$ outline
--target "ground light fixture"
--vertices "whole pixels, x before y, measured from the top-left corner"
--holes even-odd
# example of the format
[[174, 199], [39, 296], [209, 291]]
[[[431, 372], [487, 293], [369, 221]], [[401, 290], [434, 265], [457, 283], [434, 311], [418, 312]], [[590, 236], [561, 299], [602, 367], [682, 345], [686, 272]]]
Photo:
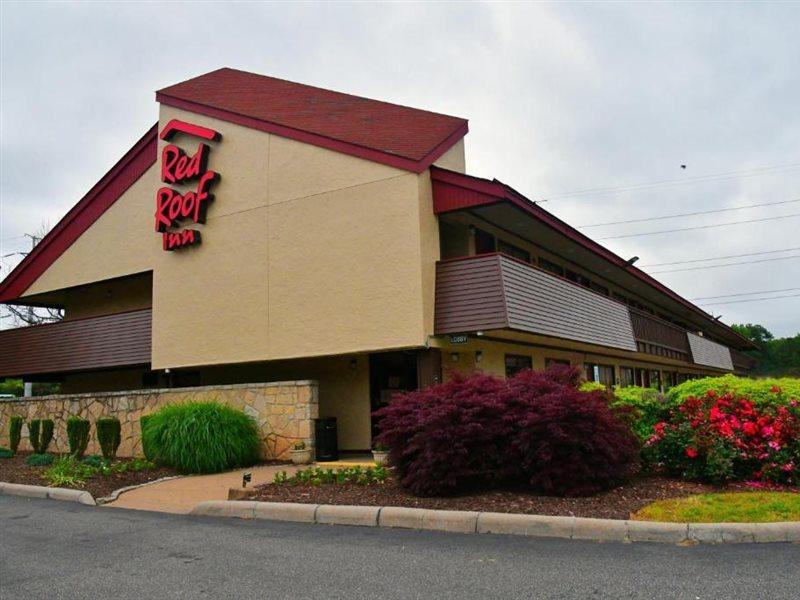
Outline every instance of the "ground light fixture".
[[252, 473], [250, 472], [244, 472], [242, 476], [242, 487], [246, 489], [248, 482], [249, 484], [252, 480]]

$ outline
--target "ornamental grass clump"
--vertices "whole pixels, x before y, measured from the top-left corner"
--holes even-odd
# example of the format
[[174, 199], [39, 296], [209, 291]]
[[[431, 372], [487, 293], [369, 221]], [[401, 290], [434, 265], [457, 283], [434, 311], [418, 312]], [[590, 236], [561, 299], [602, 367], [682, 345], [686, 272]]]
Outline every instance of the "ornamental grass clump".
[[46, 454], [53, 437], [54, 429], [54, 421], [49, 419], [40, 420], [36, 419], [29, 422], [28, 426], [30, 442], [35, 454]]
[[14, 416], [10, 417], [9, 428], [9, 435], [10, 449], [13, 454], [16, 454], [21, 438], [21, 432], [24, 420], [21, 416]]
[[107, 460], [115, 460], [116, 454], [121, 442], [121, 425], [119, 420], [115, 418], [98, 419], [95, 423], [95, 430], [98, 441], [103, 457]]
[[89, 421], [76, 417], [72, 417], [67, 420], [67, 436], [69, 448], [69, 453], [77, 459], [81, 459], [85, 453], [88, 446], [91, 425]]
[[152, 458], [158, 462], [171, 466], [184, 473], [213, 473], [233, 468], [253, 465], [259, 458], [259, 436], [256, 424], [250, 417], [240, 411], [216, 402], [187, 402], [166, 406], [153, 413], [143, 424], [143, 444]]
[[525, 487], [544, 493], [564, 495], [586, 495], [607, 489], [624, 479], [636, 469], [639, 444], [629, 425], [629, 417], [624, 409], [610, 408], [606, 391], [583, 392], [578, 389], [580, 374], [576, 368], [556, 365], [544, 371], [525, 370], [506, 380], [479, 373], [468, 376], [457, 376], [447, 383], [399, 395], [389, 405], [375, 414], [380, 420], [381, 433], [377, 440], [390, 446], [391, 461], [397, 471], [400, 484], [414, 494], [423, 496], [452, 494], [480, 487]]
[[720, 483], [730, 481], [749, 481], [774, 484], [800, 485], [800, 407], [795, 399], [788, 406], [765, 403], [758, 405], [749, 399], [730, 393], [719, 395], [710, 390], [704, 396], [688, 398], [671, 412], [668, 419], [657, 424], [647, 445], [655, 461], [669, 473], [690, 479]]

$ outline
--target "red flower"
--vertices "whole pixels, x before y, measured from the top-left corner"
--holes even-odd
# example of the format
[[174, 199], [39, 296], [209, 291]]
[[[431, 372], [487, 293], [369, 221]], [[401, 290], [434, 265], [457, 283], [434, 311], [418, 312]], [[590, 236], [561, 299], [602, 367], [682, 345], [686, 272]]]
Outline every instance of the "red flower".
[[770, 390], [770, 392], [777, 394], [781, 393], [781, 388], [777, 386], [772, 386]]
[[690, 446], [688, 446], [685, 451], [687, 457], [691, 458], [692, 459], [696, 458], [698, 455], [698, 451], [694, 448]]
[[758, 431], [758, 428], [756, 424], [750, 421], [746, 421], [742, 426], [742, 430], [746, 435], [751, 436], [755, 435]]

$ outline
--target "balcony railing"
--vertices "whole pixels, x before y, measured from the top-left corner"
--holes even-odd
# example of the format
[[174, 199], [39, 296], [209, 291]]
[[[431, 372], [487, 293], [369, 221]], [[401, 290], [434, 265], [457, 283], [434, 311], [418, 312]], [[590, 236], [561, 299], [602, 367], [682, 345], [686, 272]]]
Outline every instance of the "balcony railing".
[[646, 353], [689, 362], [691, 358], [691, 354], [689, 344], [685, 330], [677, 326], [652, 316], [645, 312], [637, 309], [629, 308], [630, 315], [638, 351]]
[[[435, 330], [437, 334], [462, 333], [506, 329], [638, 352], [725, 370], [733, 370], [728, 347], [692, 334], [680, 327], [643, 311], [629, 307], [612, 299], [524, 262], [502, 254], [487, 254], [437, 262], [436, 281]], [[735, 368], [743, 370], [749, 363], [739, 356]]]
[[0, 331], [0, 376], [16, 376], [57, 373], [150, 364], [151, 358], [151, 309], [140, 310], [88, 318], [61, 321], [57, 323], [19, 328]]

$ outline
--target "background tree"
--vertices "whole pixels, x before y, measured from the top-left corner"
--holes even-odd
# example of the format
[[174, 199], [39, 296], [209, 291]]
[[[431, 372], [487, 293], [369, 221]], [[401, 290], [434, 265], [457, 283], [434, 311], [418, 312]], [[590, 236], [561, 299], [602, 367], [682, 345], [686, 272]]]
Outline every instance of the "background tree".
[[784, 376], [791, 376], [800, 377], [800, 333], [792, 337], [780, 338], [774, 338], [773, 334], [761, 324], [733, 324], [732, 326], [737, 332], [751, 340], [759, 346], [758, 350], [745, 352], [750, 356], [756, 359], [758, 363], [754, 375]]

